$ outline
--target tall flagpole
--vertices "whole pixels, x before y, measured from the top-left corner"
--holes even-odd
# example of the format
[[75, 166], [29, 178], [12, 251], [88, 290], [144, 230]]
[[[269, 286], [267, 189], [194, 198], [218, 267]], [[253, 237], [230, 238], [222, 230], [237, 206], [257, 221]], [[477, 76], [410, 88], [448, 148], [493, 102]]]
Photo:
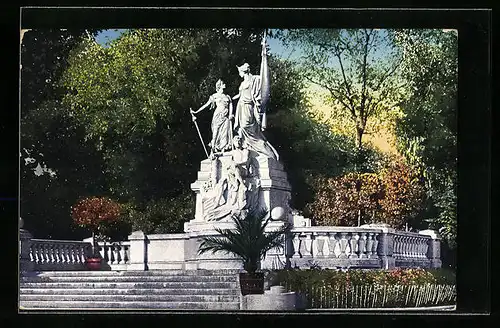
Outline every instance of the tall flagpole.
[[270, 81], [268, 65], [267, 60], [267, 52], [266, 45], [267, 29], [265, 29], [263, 38], [262, 43], [262, 50], [261, 57], [262, 55], [260, 71], [261, 87], [261, 110], [262, 114], [261, 119], [261, 129], [264, 130], [267, 124], [266, 107], [268, 101], [270, 96]]

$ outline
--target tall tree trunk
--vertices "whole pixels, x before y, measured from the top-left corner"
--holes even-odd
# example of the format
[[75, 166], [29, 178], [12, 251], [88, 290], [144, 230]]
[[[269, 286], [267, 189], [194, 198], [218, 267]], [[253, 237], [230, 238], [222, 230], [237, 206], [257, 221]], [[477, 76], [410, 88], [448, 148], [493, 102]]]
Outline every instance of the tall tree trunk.
[[360, 149], [362, 148], [362, 139], [364, 132], [364, 128], [357, 126], [356, 131], [357, 132], [356, 136], [357, 148]]

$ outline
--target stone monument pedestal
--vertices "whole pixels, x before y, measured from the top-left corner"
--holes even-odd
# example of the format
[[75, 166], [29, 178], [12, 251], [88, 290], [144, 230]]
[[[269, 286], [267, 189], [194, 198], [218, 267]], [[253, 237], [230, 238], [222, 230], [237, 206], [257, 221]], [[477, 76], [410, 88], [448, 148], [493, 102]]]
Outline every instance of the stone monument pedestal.
[[[214, 159], [205, 159], [201, 163], [197, 179], [191, 186], [196, 195], [196, 203], [195, 218], [184, 225], [184, 230], [188, 238], [185, 249], [186, 261], [186, 269], [243, 269], [240, 259], [234, 256], [223, 252], [198, 254], [199, 245], [204, 237], [210, 236], [219, 237], [215, 229], [232, 229], [234, 225], [232, 215], [246, 209], [240, 205], [255, 205], [268, 211], [268, 216], [275, 207], [282, 207], [283, 216], [279, 221], [271, 222], [265, 230], [274, 229], [283, 225], [283, 221], [291, 222], [292, 218], [289, 203], [291, 195], [291, 188], [282, 164], [275, 160], [255, 153], [236, 149], [232, 151], [217, 155]], [[284, 250], [278, 252], [270, 252], [266, 259], [262, 263], [262, 268], [281, 267], [280, 261], [284, 261]], [[244, 198], [245, 202], [238, 202]]]

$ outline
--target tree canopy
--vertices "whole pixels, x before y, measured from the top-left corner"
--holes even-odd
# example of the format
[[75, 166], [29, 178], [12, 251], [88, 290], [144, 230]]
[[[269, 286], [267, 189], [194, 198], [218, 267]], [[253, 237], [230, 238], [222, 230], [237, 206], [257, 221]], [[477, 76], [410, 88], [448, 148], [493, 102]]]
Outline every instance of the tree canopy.
[[411, 92], [409, 97], [402, 106], [404, 114], [399, 120], [397, 126], [397, 134], [401, 151], [416, 165], [420, 168], [426, 179], [427, 190], [429, 201], [425, 214], [433, 228], [438, 229], [450, 246], [455, 247], [457, 212], [456, 214], [457, 199], [456, 195], [457, 177], [457, 116], [458, 48], [458, 33], [454, 30], [427, 30], [405, 30], [397, 31], [393, 36], [394, 42], [402, 48], [404, 56], [403, 71]]
[[286, 44], [300, 47], [304, 54], [298, 61], [302, 68], [305, 79], [327, 91], [324, 101], [331, 107], [330, 114], [335, 121], [342, 120], [344, 124], [349, 126], [356, 138], [358, 148], [362, 148], [362, 139], [365, 134], [377, 132], [380, 125], [389, 121], [391, 117], [397, 117], [399, 110], [399, 105], [405, 95], [405, 91], [403, 82], [400, 78], [399, 70], [402, 60], [399, 50], [388, 37], [386, 30], [368, 29], [294, 29], [280, 33], [282, 39]]

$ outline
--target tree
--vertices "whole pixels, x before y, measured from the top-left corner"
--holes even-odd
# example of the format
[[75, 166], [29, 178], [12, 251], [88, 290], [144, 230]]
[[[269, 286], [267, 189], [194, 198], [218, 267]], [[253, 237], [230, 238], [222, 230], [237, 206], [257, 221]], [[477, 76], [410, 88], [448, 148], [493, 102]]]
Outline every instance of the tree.
[[404, 115], [397, 123], [397, 135], [401, 151], [413, 165], [419, 167], [426, 181], [426, 191], [429, 199], [424, 215], [428, 217], [432, 228], [438, 229], [449, 246], [455, 247], [457, 217], [456, 213], [457, 159], [457, 120], [456, 116], [457, 104], [458, 48], [458, 36], [457, 31], [451, 30], [407, 30], [395, 31], [392, 37], [404, 53], [403, 72], [411, 91], [409, 98], [402, 105]]
[[320, 178], [315, 181], [318, 191], [315, 195], [314, 201], [305, 206], [317, 225], [350, 226], [358, 226], [362, 224], [369, 223], [380, 217], [380, 210], [379, 199], [383, 197], [383, 188], [381, 180], [377, 174], [373, 173], [349, 173], [340, 177], [328, 178]]
[[99, 156], [92, 147], [83, 144], [82, 132], [65, 113], [60, 100], [64, 91], [57, 87], [57, 82], [68, 64], [67, 59], [68, 53], [85, 38], [92, 35], [98, 31], [74, 30], [39, 30], [28, 30], [23, 35], [21, 47], [21, 187], [21, 215], [25, 221], [25, 227], [38, 238], [63, 238], [74, 235], [78, 238], [83, 237], [85, 232], [72, 224], [69, 207], [85, 192], [96, 193], [102, 190], [101, 170]]
[[269, 62], [272, 74], [270, 103], [268, 110], [269, 123], [267, 130], [268, 139], [275, 147], [280, 155], [280, 159], [284, 164], [292, 189], [292, 207], [300, 211], [304, 210], [304, 206], [311, 201], [318, 190], [315, 179], [319, 177], [335, 177], [356, 169], [361, 172], [376, 172], [382, 158], [381, 154], [368, 147], [357, 149], [353, 138], [335, 133], [331, 130], [329, 125], [322, 122], [317, 113], [312, 110], [307, 91], [307, 87], [299, 68], [296, 64], [288, 60], [271, 57]]
[[404, 86], [399, 77], [399, 67], [401, 63], [401, 57], [398, 50], [387, 36], [387, 31], [372, 29], [338, 30], [328, 29], [297, 29], [280, 33], [283, 41], [290, 45], [298, 45], [304, 52], [304, 56], [299, 60], [302, 64], [305, 78], [309, 81], [327, 90], [328, 94], [326, 101], [331, 106], [333, 115], [348, 120], [354, 129], [358, 148], [362, 148], [363, 134], [376, 132], [377, 126], [382, 122], [389, 120], [398, 114], [398, 105], [404, 97]]
[[401, 159], [397, 159], [386, 164], [387, 166], [374, 173], [361, 173], [351, 172], [339, 177], [329, 178], [321, 177], [315, 180], [316, 192], [313, 201], [306, 206], [308, 212], [318, 225], [351, 226], [372, 223], [386, 223], [395, 228], [404, 229], [407, 224], [414, 228], [422, 226], [418, 216], [425, 198], [423, 187], [418, 175], [414, 170]]
[[[204, 159], [200, 141], [189, 115], [189, 108], [202, 104], [215, 89], [215, 82], [220, 78], [224, 79], [229, 90], [237, 90], [240, 80], [235, 66], [245, 60], [257, 68], [260, 58], [260, 36], [263, 30], [189, 29], [140, 29], [127, 31], [105, 49], [91, 40], [85, 40], [69, 55], [70, 66], [61, 80], [61, 86], [68, 91], [63, 100], [68, 109], [68, 115], [74, 118], [79, 126], [84, 127], [86, 140], [102, 152], [108, 192], [121, 202], [129, 204], [131, 211], [143, 216], [132, 226], [159, 233], [182, 231], [182, 225], [179, 221], [179, 212], [185, 213], [193, 203], [192, 197], [183, 196], [196, 178], [199, 162]], [[210, 134], [209, 115], [199, 117], [198, 122], [205, 140]], [[183, 202], [172, 207], [178, 207], [180, 211], [167, 211], [158, 217], [158, 209], [164, 209], [169, 201]]]

